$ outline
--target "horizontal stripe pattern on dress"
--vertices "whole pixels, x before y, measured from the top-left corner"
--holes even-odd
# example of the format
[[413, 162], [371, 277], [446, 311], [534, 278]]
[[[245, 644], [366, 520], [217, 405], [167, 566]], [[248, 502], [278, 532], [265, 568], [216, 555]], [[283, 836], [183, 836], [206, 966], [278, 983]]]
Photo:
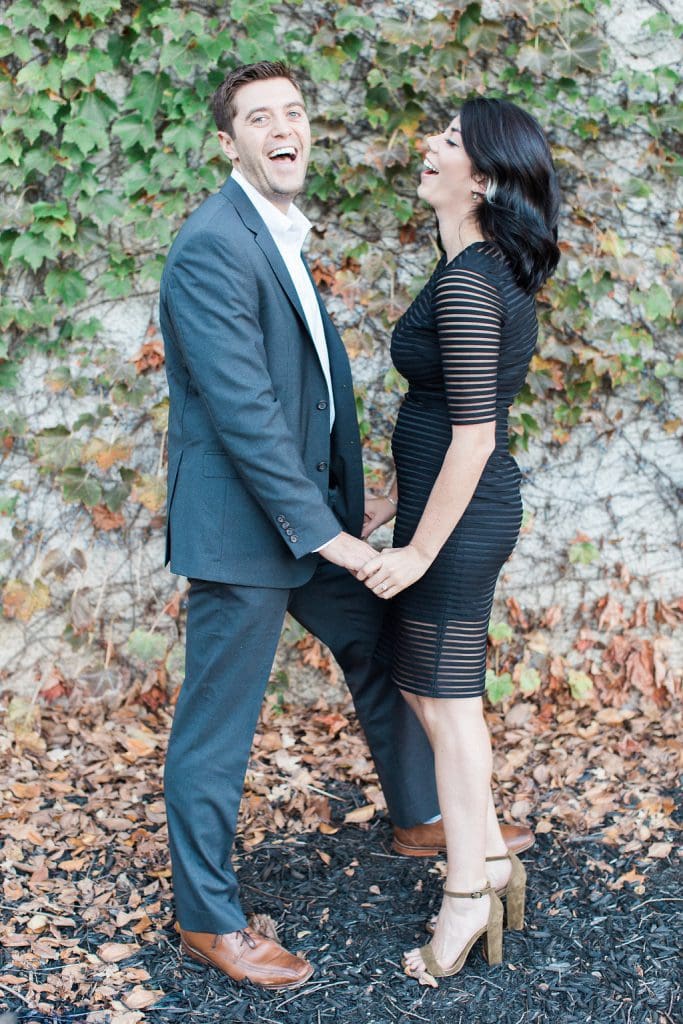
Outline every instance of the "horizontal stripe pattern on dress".
[[[393, 654], [392, 680], [400, 688], [425, 696], [479, 696], [484, 692], [488, 626], [495, 589], [500, 570], [514, 548], [521, 524], [522, 510], [519, 498], [517, 506], [474, 498], [437, 558], [422, 578], [391, 601], [389, 608]], [[395, 547], [408, 543], [413, 532], [409, 526], [406, 531], [407, 537], [400, 537], [401, 524], [397, 523], [394, 539]]]
[[443, 274], [436, 285], [434, 300], [435, 316], [440, 346], [444, 386], [451, 424], [464, 425], [485, 423], [496, 419], [497, 387], [497, 372], [504, 307], [495, 286], [478, 272], [463, 268], [457, 268]]

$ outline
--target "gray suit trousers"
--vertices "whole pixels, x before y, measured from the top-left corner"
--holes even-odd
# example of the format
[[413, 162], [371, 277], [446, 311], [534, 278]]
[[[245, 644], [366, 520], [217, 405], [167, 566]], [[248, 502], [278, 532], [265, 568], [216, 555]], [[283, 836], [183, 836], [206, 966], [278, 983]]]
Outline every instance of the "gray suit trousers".
[[377, 651], [385, 605], [346, 571], [321, 559], [312, 579], [294, 590], [242, 586], [193, 580], [190, 587], [187, 633], [186, 676], [176, 708], [166, 764], [165, 787], [175, 898], [179, 925], [188, 930], [225, 933], [243, 928], [247, 922], [239, 901], [237, 880], [231, 861], [240, 801], [253, 736], [286, 610], [329, 647], [342, 668], [377, 769], [393, 824], [407, 827], [438, 813], [431, 748], [418, 722], [389, 678], [389, 666]]

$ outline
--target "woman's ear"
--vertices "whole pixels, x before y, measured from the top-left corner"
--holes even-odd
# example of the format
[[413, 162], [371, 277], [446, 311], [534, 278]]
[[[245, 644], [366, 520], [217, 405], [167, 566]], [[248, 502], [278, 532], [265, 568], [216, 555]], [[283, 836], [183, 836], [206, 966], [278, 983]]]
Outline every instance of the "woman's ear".
[[473, 174], [471, 179], [473, 183], [472, 192], [472, 196], [476, 198], [484, 198], [487, 186], [487, 179], [485, 175], [481, 174]]
[[472, 190], [473, 197], [485, 199], [490, 203], [494, 200], [496, 192], [497, 184], [493, 178], [488, 178], [484, 175], [474, 175], [472, 179], [475, 186]]

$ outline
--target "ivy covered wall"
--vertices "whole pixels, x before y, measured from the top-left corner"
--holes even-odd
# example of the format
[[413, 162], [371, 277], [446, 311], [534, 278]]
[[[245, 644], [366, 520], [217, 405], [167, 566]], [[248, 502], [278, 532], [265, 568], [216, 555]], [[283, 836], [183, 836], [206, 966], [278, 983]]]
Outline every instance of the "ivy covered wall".
[[[524, 536], [503, 577], [491, 640], [491, 696], [569, 686], [576, 699], [667, 701], [674, 688], [672, 629], [681, 616], [675, 585], [679, 545], [675, 469], [682, 414], [675, 407], [682, 366], [674, 327], [681, 302], [676, 186], [680, 163], [680, 109], [676, 105], [682, 50], [674, 2], [575, 0], [384, 3], [148, 0], [20, 0], [3, 4], [0, 19], [0, 175], [2, 186], [0, 338], [0, 669], [2, 684], [30, 693], [67, 687], [78, 677], [96, 694], [140, 678], [142, 687], [175, 687], [182, 677], [182, 582], [162, 569], [167, 403], [155, 295], [167, 248], [183, 218], [229, 173], [212, 133], [207, 100], [227, 70], [239, 62], [283, 57], [301, 70], [316, 138], [304, 207], [317, 226], [308, 248], [314, 271], [353, 360], [369, 484], [382, 487], [389, 471], [388, 440], [402, 385], [387, 360], [390, 328], [432, 269], [435, 251], [433, 218], [415, 197], [420, 140], [451, 117], [460, 99], [473, 92], [508, 96], [536, 115], [549, 132], [563, 187], [562, 264], [540, 298], [541, 338], [525, 390], [512, 418], [515, 445], [526, 479]], [[289, 624], [279, 662], [294, 680], [305, 641]]]

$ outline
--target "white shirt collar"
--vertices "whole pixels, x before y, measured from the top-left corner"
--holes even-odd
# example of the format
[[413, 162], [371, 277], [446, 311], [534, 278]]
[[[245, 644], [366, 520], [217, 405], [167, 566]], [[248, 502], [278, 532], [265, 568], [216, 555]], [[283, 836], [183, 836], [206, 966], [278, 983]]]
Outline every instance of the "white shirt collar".
[[259, 192], [237, 169], [232, 169], [231, 177], [243, 190], [252, 203], [276, 242], [294, 248], [300, 252], [306, 237], [311, 228], [312, 224], [293, 202], [286, 215]]

